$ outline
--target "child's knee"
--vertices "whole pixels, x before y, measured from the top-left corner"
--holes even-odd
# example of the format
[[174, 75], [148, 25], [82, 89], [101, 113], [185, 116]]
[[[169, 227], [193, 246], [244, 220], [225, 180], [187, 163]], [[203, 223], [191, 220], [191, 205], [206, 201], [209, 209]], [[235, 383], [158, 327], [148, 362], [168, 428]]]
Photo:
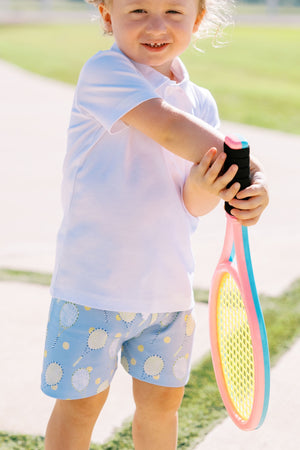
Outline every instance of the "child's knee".
[[108, 395], [109, 388], [104, 391], [94, 396], [76, 400], [57, 400], [55, 406], [56, 412], [61, 415], [64, 419], [76, 425], [77, 422], [81, 424], [84, 422], [89, 423], [94, 422], [98, 417], [104, 405]]
[[156, 403], [156, 409], [162, 413], [163, 414], [176, 414], [179, 409], [182, 402], [183, 397], [184, 393], [184, 388], [163, 388], [163, 389]]
[[142, 382], [138, 380], [134, 380], [134, 397], [137, 410], [144, 411], [147, 415], [152, 413], [158, 416], [176, 413], [180, 407], [184, 393], [184, 387], [176, 388], [157, 386]]

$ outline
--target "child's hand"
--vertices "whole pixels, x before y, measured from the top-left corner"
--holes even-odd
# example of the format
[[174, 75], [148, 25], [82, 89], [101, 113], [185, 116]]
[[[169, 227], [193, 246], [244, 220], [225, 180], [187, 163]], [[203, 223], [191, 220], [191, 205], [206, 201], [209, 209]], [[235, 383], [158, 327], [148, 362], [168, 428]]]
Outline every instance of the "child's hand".
[[236, 198], [234, 198], [228, 203], [235, 208], [231, 210], [231, 214], [238, 219], [241, 224], [245, 226], [250, 226], [257, 223], [262, 213], [268, 204], [269, 202], [269, 197], [267, 185], [263, 169], [259, 162], [252, 157], [251, 158], [250, 168], [251, 180], [251, 185], [245, 189], [237, 193]]
[[230, 213], [243, 225], [248, 226], [256, 224], [269, 201], [268, 190], [263, 169], [259, 162], [251, 155], [250, 164], [251, 186], [239, 192], [240, 184], [236, 182], [229, 188], [226, 187], [233, 179], [238, 169], [237, 165], [232, 164], [225, 173], [222, 173], [223, 165], [226, 158], [226, 153], [221, 153], [216, 157], [217, 152], [215, 148], [211, 148], [204, 156], [199, 163], [193, 166], [186, 181], [183, 192], [183, 199], [186, 207], [193, 216], [200, 216], [206, 214], [216, 207], [220, 199], [228, 202], [233, 208]]
[[214, 148], [210, 148], [202, 159], [199, 164], [194, 165], [191, 170], [190, 175], [191, 178], [199, 190], [203, 190], [213, 195], [220, 197], [225, 201], [229, 201], [234, 198], [240, 189], [240, 183], [234, 183], [228, 190], [226, 187], [236, 174], [238, 169], [237, 165], [233, 164], [226, 172], [222, 174], [223, 165], [227, 155], [223, 152], [216, 157], [217, 150]]
[[190, 173], [185, 183], [183, 194], [183, 199], [186, 207], [193, 216], [200, 216], [206, 214], [215, 208], [221, 198], [225, 201], [231, 201], [236, 195], [240, 188], [240, 183], [234, 183], [230, 188], [226, 188], [227, 184], [232, 181], [238, 169], [237, 165], [233, 165], [224, 173], [222, 173], [223, 165], [226, 158], [226, 153], [220, 153], [217, 157], [217, 149], [211, 148], [204, 155], [199, 164], [195, 164], [191, 169]]

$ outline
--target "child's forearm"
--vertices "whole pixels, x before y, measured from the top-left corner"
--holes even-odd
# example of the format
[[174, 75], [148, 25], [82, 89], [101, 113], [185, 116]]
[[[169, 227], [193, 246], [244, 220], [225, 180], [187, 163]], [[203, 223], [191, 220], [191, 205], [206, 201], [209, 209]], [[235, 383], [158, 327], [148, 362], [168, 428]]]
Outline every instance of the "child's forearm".
[[125, 115], [122, 119], [126, 124], [134, 127], [170, 151], [186, 159], [196, 163], [200, 161], [209, 148], [214, 147], [217, 149], [217, 154], [223, 151], [224, 138], [222, 134], [203, 121], [170, 105], [161, 99], [157, 98], [146, 101], [139, 105]]

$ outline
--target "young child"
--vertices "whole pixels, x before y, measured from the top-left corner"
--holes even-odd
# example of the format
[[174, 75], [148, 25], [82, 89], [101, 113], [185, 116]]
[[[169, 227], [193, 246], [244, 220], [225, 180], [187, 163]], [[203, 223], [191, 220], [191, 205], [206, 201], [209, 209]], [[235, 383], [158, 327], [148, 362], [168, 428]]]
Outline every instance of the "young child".
[[255, 160], [251, 161], [252, 185], [240, 193], [238, 182], [227, 188], [238, 168], [234, 165], [222, 173], [225, 156], [223, 149], [224, 137], [216, 129], [219, 124], [217, 107], [210, 93], [189, 81], [188, 73], [178, 57], [188, 46], [210, 6], [221, 4], [218, 0], [181, 0], [88, 0], [98, 6], [106, 31], [114, 35], [115, 43], [110, 50], [97, 53], [85, 64], [79, 78], [72, 109], [63, 179], [63, 199], [64, 215], [57, 242], [57, 257], [51, 288], [53, 298], [50, 310], [42, 378], [42, 390], [57, 400], [48, 425], [45, 442], [45, 450], [88, 450], [94, 425], [106, 400], [120, 350], [122, 364], [132, 377], [136, 410], [133, 422], [133, 442], [137, 450], [169, 450], [177, 448], [177, 414], [189, 376], [194, 327], [192, 282], [194, 267], [190, 237], [197, 224], [197, 217], [206, 214], [216, 206], [221, 198], [233, 206], [232, 214], [245, 226], [256, 223], [269, 200], [261, 166]]

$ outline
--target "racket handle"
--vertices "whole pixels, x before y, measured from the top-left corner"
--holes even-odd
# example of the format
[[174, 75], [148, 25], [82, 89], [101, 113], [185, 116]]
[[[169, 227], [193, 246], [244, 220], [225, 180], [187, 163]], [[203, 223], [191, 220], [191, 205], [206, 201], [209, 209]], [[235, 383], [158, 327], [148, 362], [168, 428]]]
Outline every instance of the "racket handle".
[[[241, 186], [240, 190], [243, 190], [251, 184], [250, 175], [250, 148], [248, 142], [244, 140], [239, 136], [229, 136], [225, 138], [224, 147], [224, 151], [227, 155], [224, 165], [224, 172], [226, 172], [232, 164], [238, 165], [238, 170], [235, 176], [231, 182], [227, 186], [228, 189], [234, 182], [239, 182]], [[230, 210], [234, 208], [227, 203], [229, 202], [225, 202], [225, 208], [226, 212], [230, 214]]]

